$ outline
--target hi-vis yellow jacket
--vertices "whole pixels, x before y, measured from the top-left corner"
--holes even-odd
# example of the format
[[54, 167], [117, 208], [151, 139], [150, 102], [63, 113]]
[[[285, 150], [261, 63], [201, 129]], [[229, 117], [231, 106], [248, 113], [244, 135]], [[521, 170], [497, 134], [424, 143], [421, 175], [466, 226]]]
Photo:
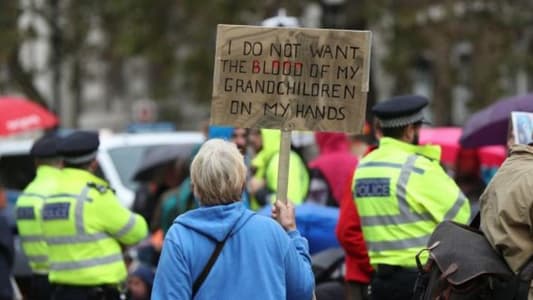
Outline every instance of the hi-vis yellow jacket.
[[25, 189], [17, 200], [16, 209], [17, 225], [22, 244], [22, 249], [28, 258], [30, 266], [33, 272], [37, 274], [48, 274], [48, 254], [46, 241], [44, 240], [41, 221], [41, 210], [44, 204], [45, 197], [56, 190], [61, 170], [50, 166], [42, 165], [37, 168], [36, 177]]
[[354, 177], [353, 193], [360, 218], [364, 237], [372, 265], [385, 264], [412, 268], [416, 265], [415, 256], [421, 249], [427, 246], [428, 239], [438, 223], [444, 220], [452, 220], [463, 223], [467, 222], [470, 217], [470, 206], [468, 201], [455, 183], [444, 171], [440, 165], [440, 146], [418, 146], [409, 144], [390, 138], [385, 137], [380, 140], [380, 146], [360, 161]]
[[[258, 170], [254, 176], [265, 180], [266, 186], [271, 193], [269, 197], [270, 202], [273, 203], [276, 199], [279, 162], [279, 151], [281, 136], [280, 130], [261, 129], [263, 148], [251, 162], [252, 166]], [[288, 181], [287, 198], [296, 205], [302, 204], [308, 193], [310, 180], [308, 171], [303, 161], [294, 151], [290, 151], [290, 155], [288, 177]], [[252, 210], [257, 210], [260, 208], [256, 200], [252, 198], [251, 205]]]
[[141, 216], [134, 214], [120, 204], [113, 191], [106, 182], [86, 171], [66, 167], [62, 172], [60, 185], [56, 193], [47, 198], [42, 213], [44, 235], [48, 244], [50, 268], [49, 279], [51, 283], [78, 285], [87, 285], [116, 284], [124, 280], [127, 274], [121, 251], [121, 244], [129, 245], [137, 243], [147, 235], [147, 224]]

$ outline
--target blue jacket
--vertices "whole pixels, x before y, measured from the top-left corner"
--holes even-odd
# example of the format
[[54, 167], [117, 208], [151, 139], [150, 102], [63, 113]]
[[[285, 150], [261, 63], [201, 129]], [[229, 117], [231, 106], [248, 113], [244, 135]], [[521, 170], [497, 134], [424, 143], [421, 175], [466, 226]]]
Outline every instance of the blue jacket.
[[314, 286], [314, 280], [307, 242], [297, 231], [287, 233], [272, 219], [257, 215], [243, 206], [240, 201], [232, 204], [197, 208], [178, 217], [166, 235], [153, 287], [152, 299], [191, 299], [192, 285], [203, 269], [215, 247], [215, 241], [221, 241], [229, 234], [230, 236], [206, 279], [194, 299], [243, 299], [272, 300], [289, 299], [302, 300], [311, 299]]

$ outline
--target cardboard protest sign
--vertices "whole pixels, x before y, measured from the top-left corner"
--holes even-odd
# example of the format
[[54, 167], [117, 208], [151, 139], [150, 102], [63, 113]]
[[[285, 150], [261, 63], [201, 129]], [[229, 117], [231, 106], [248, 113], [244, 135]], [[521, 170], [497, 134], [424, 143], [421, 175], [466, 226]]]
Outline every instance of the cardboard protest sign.
[[515, 144], [528, 144], [533, 143], [533, 113], [525, 112], [511, 112], [511, 124], [513, 132]]
[[296, 28], [272, 28], [252, 26], [218, 25], [211, 113], [211, 124], [251, 128], [275, 128], [287, 130], [336, 131], [351, 132], [359, 132], [364, 124], [369, 79], [371, 31], [356, 31]]

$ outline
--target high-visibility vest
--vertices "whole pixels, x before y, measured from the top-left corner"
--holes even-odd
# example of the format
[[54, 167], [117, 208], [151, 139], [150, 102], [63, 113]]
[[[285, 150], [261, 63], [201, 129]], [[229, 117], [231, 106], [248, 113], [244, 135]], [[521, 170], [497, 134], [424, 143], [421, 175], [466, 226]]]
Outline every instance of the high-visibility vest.
[[[302, 204], [307, 196], [309, 190], [310, 178], [306, 167], [301, 158], [295, 152], [291, 151], [289, 164], [288, 177], [287, 199], [296, 205]], [[276, 153], [266, 167], [264, 176], [265, 183], [267, 188], [270, 192], [267, 199], [272, 203], [276, 200], [276, 196], [278, 180], [279, 157], [279, 153]], [[261, 208], [255, 198], [250, 199], [250, 208], [257, 211]]]
[[470, 216], [470, 206], [468, 201], [455, 183], [445, 172], [440, 165], [440, 146], [418, 146], [409, 144], [390, 138], [385, 137], [380, 140], [380, 146], [360, 161], [354, 176], [353, 193], [358, 212], [361, 220], [363, 234], [372, 265], [385, 264], [406, 267], [416, 267], [415, 255], [426, 246], [431, 233], [442, 220], [452, 220], [466, 224]]
[[[301, 158], [295, 152], [291, 151], [290, 156], [288, 175], [288, 179], [287, 198], [296, 205], [303, 203], [308, 193], [310, 180], [308, 171]], [[269, 190], [274, 192], [273, 197], [277, 190], [279, 161], [279, 152], [273, 156], [266, 169], [266, 184]], [[275, 201], [275, 198], [270, 200]]]
[[45, 197], [56, 190], [61, 170], [50, 166], [42, 165], [37, 168], [35, 179], [25, 188], [17, 200], [16, 207], [16, 222], [23, 250], [28, 259], [32, 272], [38, 274], [48, 274], [48, 254], [46, 241], [44, 240], [41, 221], [41, 211]]
[[48, 197], [42, 211], [43, 229], [48, 246], [50, 267], [49, 278], [51, 283], [78, 285], [118, 284], [125, 279], [127, 274], [121, 251], [121, 244], [130, 245], [137, 243], [147, 235], [147, 224], [141, 216], [134, 214], [120, 204], [113, 191], [105, 181], [84, 170], [65, 168], [62, 172], [60, 186], [56, 193]]
[[[268, 200], [273, 203], [276, 199], [279, 161], [279, 150], [281, 138], [281, 134], [279, 130], [265, 129], [261, 129], [262, 141], [263, 145], [261, 151], [251, 160], [251, 167], [257, 170], [253, 177], [265, 180], [266, 186], [271, 193]], [[303, 161], [295, 152], [291, 151], [290, 156], [288, 180], [287, 198], [295, 204], [301, 204], [307, 196], [309, 188], [310, 180], [309, 173]], [[261, 208], [254, 197], [250, 201], [250, 209], [257, 210]]]

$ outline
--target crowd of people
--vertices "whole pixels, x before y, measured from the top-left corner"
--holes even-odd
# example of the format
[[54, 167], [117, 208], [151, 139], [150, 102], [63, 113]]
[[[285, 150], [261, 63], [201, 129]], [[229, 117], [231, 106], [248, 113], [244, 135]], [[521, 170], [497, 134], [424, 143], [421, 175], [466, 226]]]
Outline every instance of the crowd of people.
[[[376, 122], [366, 125], [361, 135], [319, 132], [313, 134], [315, 143], [293, 147], [290, 154], [287, 203], [276, 200], [280, 138], [278, 130], [208, 126], [205, 131], [207, 142], [159, 166], [150, 176], [141, 179], [131, 211], [121, 206], [111, 187], [95, 174], [98, 137], [95, 133], [79, 131], [62, 138], [47, 136], [35, 142], [31, 152], [37, 168], [37, 176], [17, 200], [17, 224], [23, 247], [34, 273], [27, 299], [247, 299], [328, 299], [333, 294], [326, 288], [315, 284], [307, 239], [298, 232], [294, 207], [306, 202], [339, 208], [336, 236], [345, 253], [345, 285], [340, 294], [347, 299], [411, 299], [417, 275], [415, 255], [427, 245], [428, 238], [441, 221], [452, 220], [466, 225], [478, 211], [472, 208], [485, 188], [478, 165], [467, 167], [475, 158], [465, 155], [455, 168], [456, 180], [441, 166], [439, 146], [418, 144], [419, 132], [425, 122], [423, 110], [429, 103], [423, 96], [399, 96], [377, 104], [372, 109]], [[511, 148], [511, 156], [481, 197], [481, 226], [494, 247], [501, 250], [512, 268], [518, 270], [533, 257], [532, 227], [533, 206], [527, 195], [532, 186], [529, 175], [532, 159], [530, 146], [521, 145]], [[271, 206], [271, 219], [254, 212]], [[7, 270], [12, 259], [4, 262]]]

